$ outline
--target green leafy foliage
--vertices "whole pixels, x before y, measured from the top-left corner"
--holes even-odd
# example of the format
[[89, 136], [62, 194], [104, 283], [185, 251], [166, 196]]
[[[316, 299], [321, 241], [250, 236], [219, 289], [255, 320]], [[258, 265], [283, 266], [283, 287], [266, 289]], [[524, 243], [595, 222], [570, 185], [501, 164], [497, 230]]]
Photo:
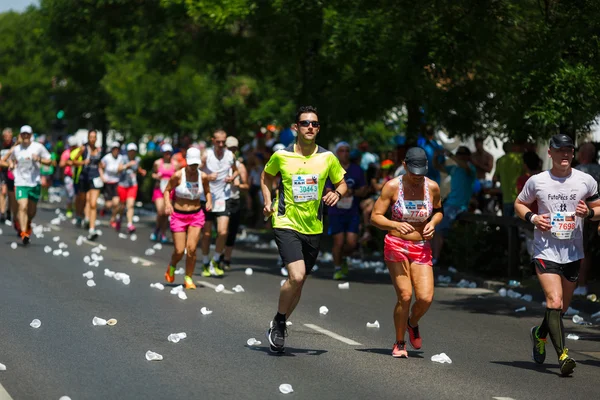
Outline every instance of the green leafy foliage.
[[[392, 136], [402, 134], [413, 140], [424, 123], [433, 123], [451, 134], [466, 137], [475, 134], [527, 139], [544, 138], [558, 130], [574, 135], [585, 131], [600, 112], [599, 87], [600, 4], [596, 1], [514, 0], [446, 0], [415, 2], [404, 0], [272, 0], [167, 0], [144, 2], [136, 0], [80, 0], [75, 8], [71, 0], [41, 0], [39, 8], [31, 8], [23, 14], [0, 14], [0, 97], [0, 122], [13, 125], [26, 121], [47, 129], [59, 108], [64, 110], [71, 127], [114, 127], [134, 139], [145, 133], [183, 133], [206, 137], [217, 127], [246, 139], [268, 123], [288, 125], [298, 104], [317, 105], [324, 126], [319, 139], [325, 142], [345, 138], [368, 137], [376, 148], [393, 147]], [[398, 108], [405, 110], [399, 119], [389, 119]]]

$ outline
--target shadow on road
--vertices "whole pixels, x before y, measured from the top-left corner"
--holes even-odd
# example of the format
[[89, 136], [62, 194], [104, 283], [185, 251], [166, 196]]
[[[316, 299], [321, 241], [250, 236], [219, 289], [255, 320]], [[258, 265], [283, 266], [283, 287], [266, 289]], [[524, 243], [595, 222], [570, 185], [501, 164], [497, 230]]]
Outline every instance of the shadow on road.
[[[515, 361], [511, 362], [507, 361], [506, 362], [502, 361], [491, 361], [492, 364], [502, 365], [505, 366], [522, 369], [534, 371], [535, 372], [560, 376], [560, 373], [551, 371], [544, 365], [540, 365], [536, 364], [532, 361]], [[552, 365], [552, 368], [556, 368], [558, 371], [558, 365]]]
[[329, 352], [326, 350], [299, 349], [296, 348], [288, 347], [285, 348], [285, 353], [274, 353], [270, 351], [269, 347], [248, 347], [250, 350], [265, 353], [270, 356], [281, 357], [295, 357], [296, 355], [319, 356], [323, 354]]
[[[368, 348], [366, 349], [355, 349], [355, 351], [383, 355], [389, 358], [391, 355], [391, 348]], [[424, 353], [421, 351], [408, 351], [409, 358], [418, 358], [422, 359], [423, 358], [422, 354]]]

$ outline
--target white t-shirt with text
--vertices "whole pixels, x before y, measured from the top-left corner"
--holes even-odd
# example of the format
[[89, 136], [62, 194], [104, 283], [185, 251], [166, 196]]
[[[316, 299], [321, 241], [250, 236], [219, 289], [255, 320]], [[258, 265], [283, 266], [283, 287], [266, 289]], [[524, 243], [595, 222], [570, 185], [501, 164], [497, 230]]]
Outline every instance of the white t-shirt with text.
[[37, 156], [43, 159], [50, 159], [51, 157], [47, 149], [41, 144], [37, 142], [31, 142], [27, 147], [23, 147], [23, 145], [18, 145], [12, 150], [11, 159], [16, 162], [16, 166], [13, 172], [15, 177], [15, 186], [34, 187], [40, 184], [40, 162], [35, 162], [32, 160], [33, 156]]
[[598, 192], [598, 186], [596, 180], [591, 176], [574, 168], [568, 177], [555, 177], [548, 171], [541, 172], [531, 177], [526, 183], [518, 198], [522, 203], [529, 204], [537, 200], [539, 215], [549, 215], [553, 230], [543, 232], [535, 228], [534, 233], [534, 248], [533, 257], [562, 264], [578, 261], [584, 257], [583, 240], [583, 219], [574, 215], [578, 202], [597, 196]]

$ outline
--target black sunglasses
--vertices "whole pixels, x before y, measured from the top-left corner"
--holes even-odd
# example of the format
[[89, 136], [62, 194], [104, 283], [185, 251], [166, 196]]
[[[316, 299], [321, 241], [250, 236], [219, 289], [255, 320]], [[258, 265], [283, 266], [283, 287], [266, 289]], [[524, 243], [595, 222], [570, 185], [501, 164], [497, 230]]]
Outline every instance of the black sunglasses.
[[316, 128], [320, 127], [320, 122], [316, 121], [304, 120], [300, 121], [298, 121], [298, 125], [302, 127], [308, 127], [312, 124], [313, 127]]

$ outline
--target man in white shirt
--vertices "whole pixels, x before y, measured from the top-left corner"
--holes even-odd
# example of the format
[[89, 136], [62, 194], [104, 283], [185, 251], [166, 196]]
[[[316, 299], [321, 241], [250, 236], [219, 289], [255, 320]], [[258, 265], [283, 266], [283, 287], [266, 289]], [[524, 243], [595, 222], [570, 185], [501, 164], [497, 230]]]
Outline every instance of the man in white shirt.
[[[532, 357], [537, 364], [542, 364], [546, 358], [545, 348], [546, 338], [549, 333], [558, 356], [561, 374], [566, 376], [572, 373], [576, 365], [575, 360], [568, 356], [568, 350], [565, 346], [564, 328], [562, 324], [562, 316], [568, 308], [577, 284], [581, 259], [584, 258], [583, 227], [585, 219], [600, 220], [600, 199], [596, 180], [588, 174], [572, 168], [571, 163], [574, 156], [574, 145], [572, 139], [563, 133], [551, 137], [548, 153], [552, 161], [552, 168], [530, 177], [515, 202], [515, 211], [519, 217], [535, 225], [533, 264], [546, 298], [547, 307], [542, 325], [531, 327], [530, 334], [533, 346]], [[530, 208], [533, 201], [537, 201], [539, 216], [533, 213]]]
[[[212, 199], [212, 210], [206, 213], [206, 221], [202, 231], [203, 276], [223, 276], [224, 272], [221, 266], [222, 258], [224, 252], [228, 232], [229, 218], [231, 211], [231, 206], [229, 201], [231, 194], [231, 188], [230, 184], [239, 174], [235, 161], [235, 157], [231, 151], [226, 148], [226, 142], [227, 134], [222, 129], [213, 133], [213, 147], [206, 150], [203, 156], [201, 169], [209, 176]], [[209, 261], [209, 254], [213, 222], [217, 223], [217, 237], [213, 259]]]
[[15, 186], [16, 198], [18, 206], [18, 218], [21, 229], [20, 235], [24, 245], [29, 244], [31, 232], [31, 223], [37, 212], [37, 203], [41, 194], [40, 164], [47, 165], [51, 165], [52, 162], [50, 154], [42, 144], [32, 141], [32, 128], [27, 125], [21, 127], [19, 140], [18, 144], [11, 149], [8, 154], [3, 157], [2, 162], [8, 162], [8, 167], [13, 170], [15, 178]]

